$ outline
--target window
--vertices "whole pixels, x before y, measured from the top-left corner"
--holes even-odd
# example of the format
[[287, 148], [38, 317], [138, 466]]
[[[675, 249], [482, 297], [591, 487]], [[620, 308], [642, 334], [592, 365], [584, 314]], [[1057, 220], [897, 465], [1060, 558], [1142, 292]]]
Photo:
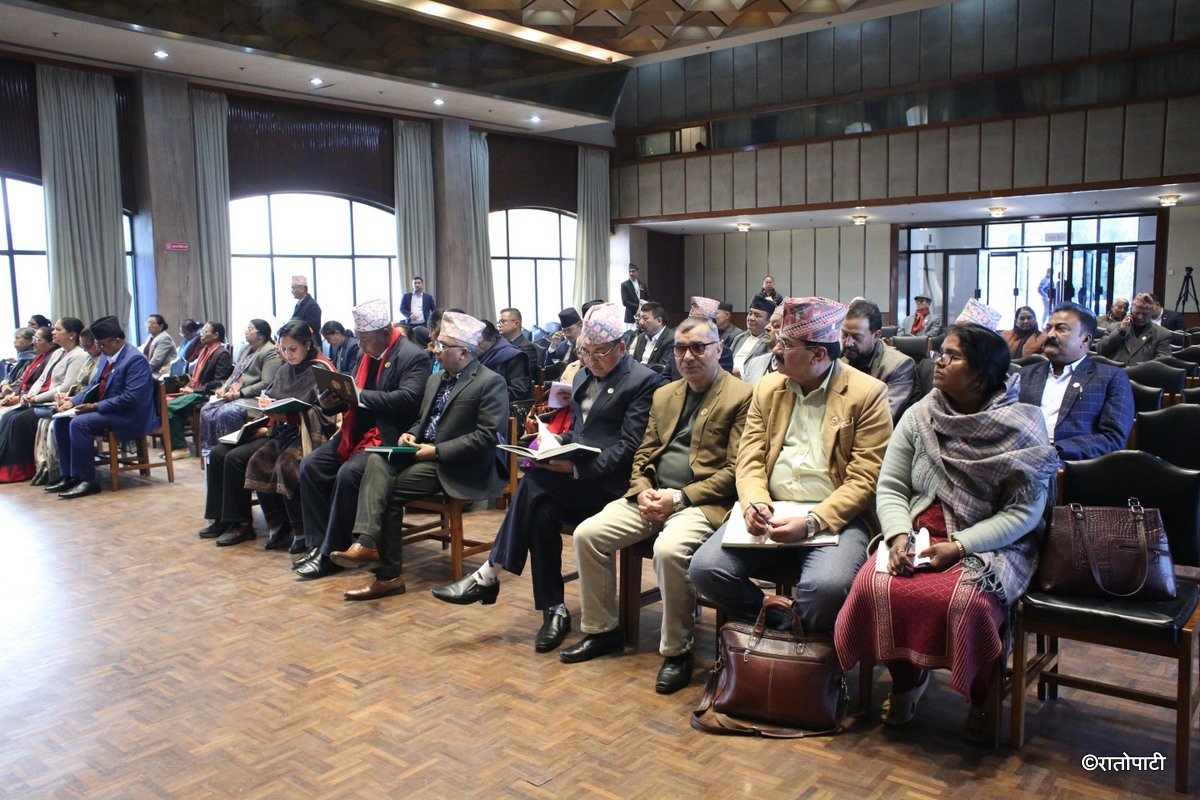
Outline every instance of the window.
[[369, 299], [386, 298], [391, 309], [397, 309], [402, 291], [398, 272], [395, 216], [392, 211], [357, 201], [326, 195], [292, 193], [255, 196], [230, 202], [231, 272], [231, 319], [225, 322], [230, 331], [239, 331], [253, 318], [274, 318], [276, 328], [290, 318], [295, 305], [290, 289], [292, 276], [303, 275], [308, 279], [309, 291], [322, 307], [322, 321], [336, 320], [352, 328], [352, 307]]
[[558, 321], [557, 312], [574, 304], [576, 220], [573, 216], [549, 210], [525, 208], [492, 212], [489, 216], [489, 232], [497, 312], [500, 308], [513, 307], [521, 310], [525, 327], [539, 326]]
[[50, 315], [50, 288], [43, 188], [38, 184], [0, 176], [0, 272], [0, 330], [0, 355], [13, 356], [10, 332], [21, 326], [34, 314]]

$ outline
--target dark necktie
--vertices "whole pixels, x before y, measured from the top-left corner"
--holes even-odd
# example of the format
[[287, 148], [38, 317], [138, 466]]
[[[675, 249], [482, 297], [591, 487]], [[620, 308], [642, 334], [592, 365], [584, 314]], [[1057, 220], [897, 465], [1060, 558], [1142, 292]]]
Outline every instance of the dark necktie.
[[458, 379], [458, 375], [444, 379], [430, 413], [429, 419], [421, 436], [421, 441], [427, 443], [433, 443], [435, 440], [438, 424], [447, 404], [452, 390]]

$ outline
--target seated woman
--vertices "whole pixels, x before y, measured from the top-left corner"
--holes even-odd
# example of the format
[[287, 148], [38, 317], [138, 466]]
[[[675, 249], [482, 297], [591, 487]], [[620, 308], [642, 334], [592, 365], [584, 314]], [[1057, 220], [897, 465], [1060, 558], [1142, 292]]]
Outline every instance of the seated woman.
[[14, 346], [22, 339], [25, 330], [30, 331], [29, 344], [26, 351], [32, 354], [27, 358], [18, 360], [18, 367], [24, 366], [20, 369], [14, 369], [10, 375], [10, 380], [5, 383], [3, 399], [0, 399], [0, 408], [19, 405], [22, 397], [37, 383], [47, 365], [49, 355], [56, 347], [49, 327], [35, 329], [19, 329], [14, 336]]
[[197, 352], [191, 379], [187, 385], [187, 390], [168, 398], [168, 419], [170, 431], [170, 448], [174, 451], [173, 458], [186, 458], [191, 454], [187, 449], [184, 429], [185, 421], [193, 408], [205, 402], [207, 394], [218, 388], [233, 372], [232, 357], [224, 345], [226, 331], [223, 323], [208, 321], [202, 328], [198, 343], [191, 348]]
[[[34, 458], [36, 473], [31, 485], [46, 485], [55, 483], [61, 478], [58, 468], [59, 464], [56, 438], [52, 435], [51, 418], [55, 411], [54, 407], [38, 407], [34, 409], [38, 422], [34, 448]], [[75, 381], [52, 398], [56, 403], [78, 394], [91, 384], [101, 354], [90, 328], [83, 328], [78, 334], [78, 347], [85, 355]]]
[[1028, 355], [1041, 354], [1047, 337], [1045, 333], [1039, 331], [1037, 316], [1031, 307], [1023, 306], [1017, 309], [1013, 330], [1004, 331], [1000, 334], [1007, 346], [1012, 359], [1018, 359]]
[[[999, 632], [1009, 608], [1025, 591], [1035, 571], [1044, 527], [1043, 519], [1049, 483], [1058, 467], [1055, 452], [1049, 445], [1039, 407], [1018, 402], [1017, 386], [1007, 384], [1008, 348], [997, 334], [977, 324], [951, 325], [940, 353], [934, 352], [934, 389], [900, 419], [884, 459], [877, 489], [877, 510], [887, 555], [887, 572], [877, 572], [874, 557], [861, 569], [835, 624], [835, 642], [844, 670], [869, 655], [888, 666], [894, 685], [881, 710], [884, 724], [907, 724], [929, 682], [929, 669], [950, 668], [951, 686], [971, 701], [966, 736], [978, 742], [989, 727], [985, 707], [994, 665], [1005, 649]], [[914, 554], [908, 535], [921, 527], [930, 532], [930, 547]], [[913, 556], [931, 559], [928, 568], [914, 569]]]
[[237, 356], [232, 373], [212, 394], [219, 400], [203, 405], [200, 415], [200, 439], [201, 455], [205, 455], [218, 443], [218, 439], [242, 426], [248, 418], [248, 410], [236, 400], [257, 398], [274, 378], [279, 362], [270, 325], [263, 319], [252, 319], [245, 330], [246, 343]]
[[268, 415], [267, 424], [253, 431], [247, 440], [235, 446], [219, 443], [211, 450], [206, 475], [206, 517], [212, 522], [198, 533], [201, 538], [216, 538], [218, 547], [233, 545], [256, 538], [251, 516], [249, 491], [257, 489], [270, 532], [266, 549], [278, 548], [292, 532], [301, 530], [299, 502], [299, 462], [303, 458], [306, 434], [313, 446], [323, 443], [332, 432], [332, 419], [320, 411], [316, 401], [318, 390], [312, 369], [330, 369], [319, 353], [316, 335], [306, 321], [293, 319], [280, 327], [278, 349], [282, 359], [272, 384], [258, 397], [263, 407], [274, 401], [293, 398], [313, 404], [314, 408], [305, 411], [302, 430], [300, 414]]
[[340, 322], [331, 320], [322, 325], [321, 334], [329, 344], [329, 359], [336, 371], [346, 374], [354, 374], [356, 369], [360, 354], [359, 344], [351, 332], [347, 331]]
[[37, 355], [34, 343], [36, 332], [35, 328], [19, 328], [14, 332], [13, 345], [17, 358], [7, 360], [7, 369], [4, 380], [0, 382], [0, 397], [7, 397], [18, 390], [25, 371]]

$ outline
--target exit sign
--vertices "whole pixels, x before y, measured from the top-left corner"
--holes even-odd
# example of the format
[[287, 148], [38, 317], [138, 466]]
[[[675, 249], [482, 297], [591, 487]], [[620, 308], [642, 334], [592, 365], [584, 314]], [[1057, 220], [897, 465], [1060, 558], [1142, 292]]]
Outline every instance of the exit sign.
[[190, 246], [189, 242], [166, 241], [164, 245], [164, 249], [169, 252], [187, 252], [190, 250]]

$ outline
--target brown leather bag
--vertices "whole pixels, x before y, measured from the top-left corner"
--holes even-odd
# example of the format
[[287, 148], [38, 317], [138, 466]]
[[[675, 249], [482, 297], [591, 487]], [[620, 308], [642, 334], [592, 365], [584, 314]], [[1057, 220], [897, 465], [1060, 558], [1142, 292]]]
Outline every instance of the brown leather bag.
[[1176, 596], [1175, 576], [1167, 538], [1158, 509], [1142, 507], [1138, 498], [1129, 498], [1128, 507], [1084, 507], [1078, 504], [1055, 507], [1048, 539], [1042, 553], [1037, 579], [1042, 590], [1051, 594], [1150, 600], [1169, 600]]
[[[755, 624], [731, 621], [721, 628], [721, 651], [700, 705], [690, 719], [695, 729], [718, 734], [790, 738], [834, 734], [841, 731], [848, 703], [848, 691], [831, 636], [805, 635], [801, 620], [791, 600], [781, 596], [767, 596]], [[766, 629], [767, 612], [776, 609], [791, 616], [791, 632]]]

